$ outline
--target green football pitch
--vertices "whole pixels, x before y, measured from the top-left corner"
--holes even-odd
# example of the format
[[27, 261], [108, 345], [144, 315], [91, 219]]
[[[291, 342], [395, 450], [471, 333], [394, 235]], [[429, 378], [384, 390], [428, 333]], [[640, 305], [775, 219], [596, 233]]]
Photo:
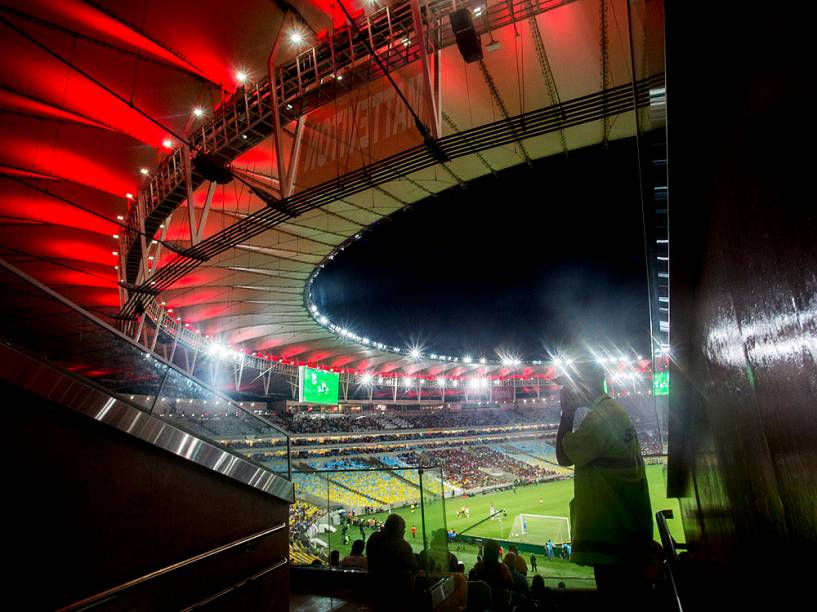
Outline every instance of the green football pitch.
[[[404, 517], [407, 527], [406, 538], [418, 552], [422, 547], [422, 527], [424, 519], [427, 536], [443, 526], [461, 533], [467, 530], [467, 534], [485, 538], [508, 539], [515, 517], [519, 514], [527, 514], [569, 517], [569, 503], [573, 496], [573, 480], [569, 479], [519, 487], [515, 491], [507, 490], [470, 497], [460, 497], [434, 501], [412, 512], [409, 506], [392, 511]], [[548, 586], [555, 586], [561, 580], [569, 587], [585, 588], [594, 586], [592, 568], [579, 566], [566, 561], [556, 560], [548, 561], [537, 554], [540, 575], [545, 576]], [[668, 522], [673, 537], [680, 542], [684, 541], [677, 500], [666, 498], [665, 465], [647, 465], [646, 470], [650, 492], [653, 515], [660, 509], [673, 509], [675, 518]], [[451, 550], [466, 567], [467, 572], [476, 561], [477, 546], [463, 545], [451, 544]], [[497, 510], [505, 510], [506, 517], [502, 521], [488, 520], [472, 529], [467, 529], [488, 516], [491, 504]], [[333, 538], [329, 548], [337, 548], [343, 557], [350, 547], [342, 545], [338, 538]], [[462, 505], [470, 508], [470, 518], [455, 516]], [[385, 520], [385, 512], [372, 515], [380, 521]], [[410, 532], [412, 525], [417, 526], [417, 535], [413, 539]], [[350, 534], [353, 540], [360, 535], [354, 529]], [[656, 525], [653, 538], [660, 541]], [[531, 542], [541, 545], [545, 542]], [[366, 530], [367, 538], [371, 532]]]

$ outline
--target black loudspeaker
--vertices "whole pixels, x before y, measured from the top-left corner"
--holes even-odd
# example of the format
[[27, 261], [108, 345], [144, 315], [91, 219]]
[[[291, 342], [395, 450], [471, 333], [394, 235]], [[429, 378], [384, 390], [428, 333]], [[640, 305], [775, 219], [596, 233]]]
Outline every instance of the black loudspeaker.
[[471, 12], [467, 8], [463, 8], [449, 14], [450, 23], [455, 36], [458, 48], [465, 61], [468, 63], [481, 60], [483, 55], [479, 37], [474, 28]]

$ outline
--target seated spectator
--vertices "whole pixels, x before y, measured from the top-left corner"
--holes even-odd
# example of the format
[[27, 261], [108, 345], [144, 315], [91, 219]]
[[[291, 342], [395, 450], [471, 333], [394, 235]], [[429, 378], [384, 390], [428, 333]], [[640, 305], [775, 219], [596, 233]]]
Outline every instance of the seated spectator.
[[385, 522], [381, 530], [370, 536], [366, 548], [369, 569], [374, 573], [397, 573], [403, 571], [415, 572], [417, 568], [415, 557], [409, 544], [404, 540], [405, 528], [405, 522], [399, 514], [390, 514]]
[[337, 550], [332, 550], [330, 554], [330, 559], [329, 563], [331, 567], [340, 567], [340, 552]]
[[516, 558], [515, 563], [515, 570], [524, 576], [527, 576], [528, 572], [528, 568], [526, 563], [523, 557], [519, 553], [517, 546], [515, 544], [511, 544], [508, 548], [509, 552], [513, 552]]
[[345, 568], [355, 568], [366, 569], [368, 568], [367, 557], [363, 554], [365, 545], [363, 540], [358, 539], [353, 542], [350, 554], [343, 559], [341, 566]]
[[374, 585], [377, 590], [375, 594], [377, 603], [376, 608], [385, 610], [410, 609], [413, 603], [412, 595], [414, 575], [417, 569], [417, 563], [410, 545], [404, 540], [405, 522], [399, 514], [390, 514], [385, 522], [381, 530], [371, 535], [366, 545], [369, 572], [375, 577]]
[[544, 604], [548, 599], [548, 591], [546, 590], [543, 577], [537, 574], [533, 577], [530, 588], [530, 596], [531, 598]]
[[444, 529], [439, 529], [435, 533], [430, 544], [429, 549], [425, 549], [419, 554], [420, 568], [432, 572], [458, 572], [459, 563], [457, 557], [447, 549], [447, 535]]
[[517, 561], [515, 553], [508, 552], [505, 556], [503, 561], [510, 571], [513, 581], [513, 590], [520, 594], [527, 594], [528, 590], [528, 585], [525, 576], [518, 572], [516, 568]]
[[513, 589], [513, 578], [510, 571], [507, 566], [500, 562], [499, 557], [499, 545], [497, 541], [492, 539], [485, 541], [483, 548], [483, 559], [476, 564], [472, 570], [469, 577], [472, 580], [483, 580], [490, 586], [492, 590]]

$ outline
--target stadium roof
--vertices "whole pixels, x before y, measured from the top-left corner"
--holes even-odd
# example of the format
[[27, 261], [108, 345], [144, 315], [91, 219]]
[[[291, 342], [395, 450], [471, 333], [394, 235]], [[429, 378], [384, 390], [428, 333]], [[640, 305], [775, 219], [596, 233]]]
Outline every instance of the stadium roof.
[[[274, 359], [377, 374], [437, 376], [552, 376], [551, 363], [464, 363], [461, 356], [410, 355], [405, 347], [387, 347], [361, 330], [343, 330], [311, 306], [310, 285], [325, 261], [338, 255], [349, 242], [398, 209], [480, 176], [536, 159], [635, 134], [637, 101], [642, 129], [649, 125], [649, 90], [663, 86], [663, 3], [634, 3], [629, 16], [626, 0], [533, 0], [465, 3], [481, 40], [483, 60], [465, 63], [449, 23], [452, 2], [247, 1], [237, 4], [211, 0], [133, 3], [122, 0], [32, 0], [4, 5], [0, 83], [0, 180], [0, 256], [82, 306], [110, 318], [153, 346], [148, 329], [181, 330], [222, 346]], [[414, 30], [417, 18], [429, 32], [424, 46]], [[382, 76], [385, 67], [395, 85]]]

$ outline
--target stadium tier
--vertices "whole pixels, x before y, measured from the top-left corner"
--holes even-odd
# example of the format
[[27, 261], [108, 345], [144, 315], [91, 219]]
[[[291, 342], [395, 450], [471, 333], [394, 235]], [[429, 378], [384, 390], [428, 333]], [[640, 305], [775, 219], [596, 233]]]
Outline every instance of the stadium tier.
[[280, 424], [292, 434], [315, 433], [327, 433], [378, 432], [414, 429], [432, 429], [537, 424], [558, 424], [558, 411], [551, 407], [546, 408], [508, 409], [499, 408], [483, 409], [472, 409], [457, 411], [439, 410], [432, 412], [398, 412], [385, 414], [347, 415], [301, 414], [287, 415]]

